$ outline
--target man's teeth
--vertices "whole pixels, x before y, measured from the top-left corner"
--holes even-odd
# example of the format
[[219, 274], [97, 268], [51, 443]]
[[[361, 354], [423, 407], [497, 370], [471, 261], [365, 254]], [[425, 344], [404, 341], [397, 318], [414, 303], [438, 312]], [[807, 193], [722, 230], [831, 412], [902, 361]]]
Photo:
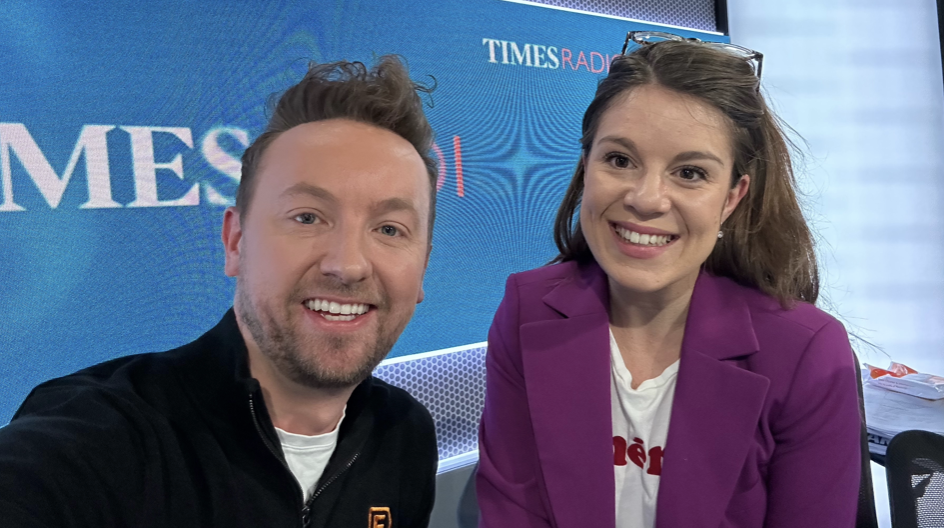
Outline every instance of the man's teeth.
[[617, 233], [624, 239], [634, 244], [653, 246], [664, 246], [672, 240], [672, 235], [655, 235], [643, 234], [623, 228], [619, 226], [616, 226]]
[[306, 306], [309, 310], [321, 312], [326, 319], [333, 321], [349, 321], [365, 313], [369, 310], [369, 305], [356, 303], [348, 304], [342, 304], [335, 302], [319, 299], [308, 300]]

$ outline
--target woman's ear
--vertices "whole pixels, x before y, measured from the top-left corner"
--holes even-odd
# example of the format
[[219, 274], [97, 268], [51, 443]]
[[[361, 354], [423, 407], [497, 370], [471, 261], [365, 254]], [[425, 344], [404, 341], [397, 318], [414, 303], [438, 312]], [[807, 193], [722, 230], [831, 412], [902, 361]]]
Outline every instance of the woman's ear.
[[723, 223], [727, 219], [747, 193], [750, 185], [750, 175], [744, 173], [740, 178], [736, 184], [728, 191], [722, 213], [721, 222]]

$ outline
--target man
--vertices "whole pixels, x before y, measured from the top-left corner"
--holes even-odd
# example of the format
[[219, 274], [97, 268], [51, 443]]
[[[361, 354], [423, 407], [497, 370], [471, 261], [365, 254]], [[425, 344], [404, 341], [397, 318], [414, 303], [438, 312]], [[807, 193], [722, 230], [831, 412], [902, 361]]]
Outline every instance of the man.
[[437, 456], [433, 423], [428, 412], [408, 394], [369, 376], [373, 369], [388, 353], [423, 298], [422, 282], [429, 255], [434, 214], [436, 167], [429, 155], [432, 137], [417, 91], [399, 60], [388, 55], [370, 72], [360, 62], [313, 65], [304, 79], [281, 96], [267, 129], [245, 152], [236, 206], [225, 211], [222, 233], [226, 273], [237, 278], [234, 306], [217, 326], [192, 343], [169, 352], [123, 357], [38, 386], [29, 396], [8, 426], [0, 430], [0, 527], [170, 527], [199, 526], [426, 527], [432, 507]]

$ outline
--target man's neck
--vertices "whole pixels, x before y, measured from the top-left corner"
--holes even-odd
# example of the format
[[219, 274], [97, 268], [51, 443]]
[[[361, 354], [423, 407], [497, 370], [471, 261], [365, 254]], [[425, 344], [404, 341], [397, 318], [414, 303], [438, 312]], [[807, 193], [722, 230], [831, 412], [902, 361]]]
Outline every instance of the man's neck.
[[338, 424], [343, 414], [345, 406], [356, 386], [334, 389], [321, 389], [304, 386], [284, 376], [258, 348], [247, 343], [250, 373], [260, 383], [267, 410], [274, 426], [284, 431], [296, 434], [312, 436], [331, 432]]

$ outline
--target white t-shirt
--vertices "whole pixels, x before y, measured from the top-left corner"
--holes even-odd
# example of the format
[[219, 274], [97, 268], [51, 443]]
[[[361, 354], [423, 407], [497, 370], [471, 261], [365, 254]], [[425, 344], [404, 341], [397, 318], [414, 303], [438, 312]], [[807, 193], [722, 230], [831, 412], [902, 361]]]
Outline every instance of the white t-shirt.
[[655, 522], [656, 504], [664, 449], [667, 436], [679, 364], [678, 360], [668, 367], [656, 378], [644, 381], [635, 390], [631, 388], [632, 377], [625, 365], [614, 336], [610, 330], [611, 358], [611, 391], [616, 499], [616, 528], [654, 528]]
[[288, 466], [304, 492], [304, 499], [307, 500], [313, 492], [315, 486], [322, 475], [327, 464], [336, 447], [340, 425], [343, 420], [346, 410], [346, 406], [337, 425], [331, 432], [312, 436], [296, 434], [275, 428]]

